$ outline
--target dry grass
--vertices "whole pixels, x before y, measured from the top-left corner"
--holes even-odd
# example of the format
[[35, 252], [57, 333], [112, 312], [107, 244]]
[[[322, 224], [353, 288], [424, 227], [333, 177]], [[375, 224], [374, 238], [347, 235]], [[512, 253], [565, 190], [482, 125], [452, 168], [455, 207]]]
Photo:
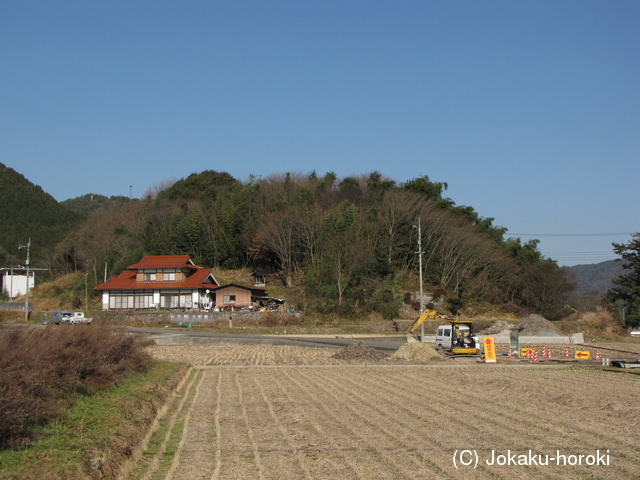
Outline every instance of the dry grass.
[[[150, 347], [151, 355], [205, 366], [194, 370], [180, 397], [181, 404], [166, 421], [173, 425], [162, 431], [164, 438], [144, 455], [138, 469], [126, 478], [265, 478], [330, 478], [395, 479], [452, 478], [588, 478], [627, 479], [640, 477], [640, 464], [637, 460], [640, 414], [635, 398], [640, 394], [640, 377], [606, 372], [592, 368], [488, 365], [437, 361], [423, 367], [398, 365], [384, 360], [364, 366], [335, 358], [335, 350], [291, 347], [223, 345], [209, 346], [167, 345]], [[490, 466], [491, 451], [505, 455], [509, 450], [518, 454], [579, 455], [609, 452], [608, 465]], [[476, 469], [457, 470], [453, 463], [454, 452], [465, 449], [477, 452], [481, 462]]]
[[[640, 392], [640, 378], [579, 368], [510, 367], [478, 365], [454, 366], [449, 365], [421, 367], [352, 366], [213, 366], [193, 370], [156, 440], [125, 478], [218, 479], [254, 478], [355, 479], [494, 478], [587, 478], [628, 479], [640, 476], [638, 453], [640, 410], [635, 401]], [[527, 454], [529, 450], [541, 455], [592, 455], [598, 450], [609, 453], [609, 465], [488, 466], [492, 449], [498, 454]], [[476, 451], [480, 460], [478, 468], [455, 469], [453, 455], [462, 449]]]
[[628, 339], [629, 334], [619, 323], [609, 311], [600, 309], [595, 312], [588, 312], [575, 314], [565, 319], [558, 323], [559, 328], [565, 333], [583, 332], [586, 338], [603, 340], [620, 339]]
[[363, 364], [394, 365], [412, 363], [423, 364], [453, 361], [439, 355], [432, 346], [416, 342], [404, 344], [395, 352], [380, 352], [360, 341], [356, 340], [345, 348], [339, 349], [262, 345], [236, 345], [230, 344], [208, 345], [150, 345], [147, 350], [152, 357], [158, 360], [193, 365], [288, 365], [340, 365]]
[[125, 374], [142, 371], [146, 368], [149, 358], [143, 349], [141, 343], [124, 334], [93, 326], [51, 326], [44, 328], [32, 329], [5, 328], [0, 330], [0, 447], [27, 443], [33, 427], [45, 423], [62, 413], [72, 400], [74, 392], [88, 393], [104, 389], [113, 384]]

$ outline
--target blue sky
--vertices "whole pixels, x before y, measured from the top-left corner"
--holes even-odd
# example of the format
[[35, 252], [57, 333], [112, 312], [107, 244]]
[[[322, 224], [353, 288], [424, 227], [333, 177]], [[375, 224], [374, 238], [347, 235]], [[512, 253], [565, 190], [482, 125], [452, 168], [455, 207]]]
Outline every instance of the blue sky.
[[640, 8], [638, 0], [539, 0], [249, 1], [51, 1], [7, 0], [0, 5], [0, 160], [61, 201], [88, 193], [127, 195], [140, 196], [150, 187], [208, 169], [228, 172], [239, 180], [285, 172], [334, 172], [340, 177], [377, 171], [399, 182], [424, 175], [449, 185], [446, 195], [459, 205], [468, 205], [524, 241], [539, 237], [541, 251], [563, 266], [614, 259], [611, 242], [627, 242], [640, 228], [637, 185], [640, 177]]

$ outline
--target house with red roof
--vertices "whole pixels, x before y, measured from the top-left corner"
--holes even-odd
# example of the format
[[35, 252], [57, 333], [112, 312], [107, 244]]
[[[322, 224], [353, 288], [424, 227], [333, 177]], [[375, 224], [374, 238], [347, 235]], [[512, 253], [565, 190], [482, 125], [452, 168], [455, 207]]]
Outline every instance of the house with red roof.
[[132, 265], [118, 275], [93, 288], [102, 292], [102, 310], [137, 309], [191, 309], [195, 310], [224, 309], [236, 309], [250, 307], [254, 297], [263, 297], [266, 292], [261, 288], [233, 284], [221, 287], [210, 270], [194, 264], [188, 255], [163, 255], [159, 256], [146, 256], [137, 263]]

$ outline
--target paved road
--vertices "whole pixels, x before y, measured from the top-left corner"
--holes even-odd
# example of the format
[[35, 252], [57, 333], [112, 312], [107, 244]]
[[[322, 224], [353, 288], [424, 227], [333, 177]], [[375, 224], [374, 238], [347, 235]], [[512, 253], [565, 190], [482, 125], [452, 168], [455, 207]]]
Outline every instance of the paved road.
[[199, 332], [195, 330], [177, 330], [142, 328], [128, 328], [129, 332], [146, 334], [159, 344], [215, 344], [219, 343], [228, 344], [267, 345], [298, 346], [326, 348], [343, 348], [356, 340], [361, 341], [378, 350], [387, 351], [395, 351], [406, 341], [404, 336], [390, 337], [354, 337], [349, 336], [339, 337], [285, 336], [252, 335], [236, 334], [224, 334], [204, 332]]

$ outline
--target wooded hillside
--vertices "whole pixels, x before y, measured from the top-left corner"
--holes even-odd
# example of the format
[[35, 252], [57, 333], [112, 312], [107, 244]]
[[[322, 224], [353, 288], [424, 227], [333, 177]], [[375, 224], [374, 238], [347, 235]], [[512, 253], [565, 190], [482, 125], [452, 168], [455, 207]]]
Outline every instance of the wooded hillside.
[[69, 230], [79, 224], [81, 217], [60, 204], [52, 197], [40, 188], [29, 181], [22, 175], [0, 163], [0, 266], [14, 266], [26, 263], [26, 250], [19, 251], [18, 247], [26, 244], [31, 237], [30, 257], [32, 265], [41, 266], [51, 261], [55, 245], [63, 239]]
[[190, 176], [141, 200], [108, 203], [93, 212], [57, 246], [54, 268], [61, 273], [76, 270], [90, 271], [95, 282], [99, 282], [105, 261], [109, 266], [109, 274], [115, 274], [144, 255], [167, 254], [189, 254], [198, 265], [231, 269], [244, 267], [264, 269], [278, 275], [284, 285], [301, 292], [299, 307], [324, 312], [353, 313], [363, 309], [376, 311], [392, 319], [406, 295], [418, 290], [417, 220], [421, 221], [425, 289], [448, 298], [453, 307], [475, 300], [532, 309], [552, 319], [561, 315], [564, 298], [571, 286], [555, 262], [542, 258], [534, 240], [523, 244], [519, 239], [505, 238], [505, 229], [493, 225], [493, 219], [481, 217], [470, 207], [458, 206], [443, 195], [447, 186], [423, 176], [398, 184], [376, 172], [358, 177], [337, 178], [332, 172], [324, 175], [284, 173], [242, 183], [226, 173], [207, 171]]

